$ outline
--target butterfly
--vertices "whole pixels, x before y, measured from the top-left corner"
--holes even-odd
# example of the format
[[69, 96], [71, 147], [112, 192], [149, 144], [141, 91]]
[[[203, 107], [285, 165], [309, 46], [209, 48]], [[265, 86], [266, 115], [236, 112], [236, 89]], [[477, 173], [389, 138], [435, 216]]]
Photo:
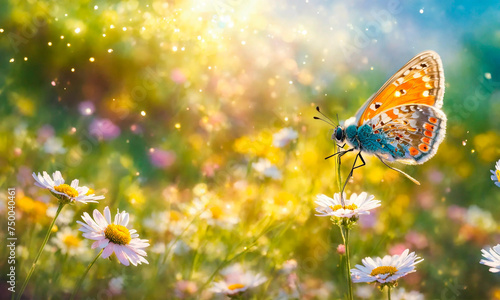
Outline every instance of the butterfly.
[[[340, 164], [340, 157], [351, 151], [358, 151], [349, 175], [347, 179], [352, 176], [353, 170], [366, 165], [361, 153], [374, 154], [388, 167], [403, 174], [415, 183], [420, 184], [417, 180], [404, 172], [387, 164], [387, 162], [400, 162], [406, 164], [422, 164], [434, 156], [445, 136], [447, 119], [445, 114], [442, 110], [444, 90], [444, 74], [441, 59], [435, 51], [424, 51], [413, 58], [389, 79], [374, 95], [370, 97], [358, 111], [355, 116], [345, 121], [343, 125], [336, 125], [329, 119], [331, 125], [335, 127], [332, 138], [342, 150], [346, 143], [351, 147], [347, 150], [340, 151], [326, 158], [338, 155]], [[362, 163], [356, 167], [358, 156]], [[317, 106], [318, 111], [324, 116]]]

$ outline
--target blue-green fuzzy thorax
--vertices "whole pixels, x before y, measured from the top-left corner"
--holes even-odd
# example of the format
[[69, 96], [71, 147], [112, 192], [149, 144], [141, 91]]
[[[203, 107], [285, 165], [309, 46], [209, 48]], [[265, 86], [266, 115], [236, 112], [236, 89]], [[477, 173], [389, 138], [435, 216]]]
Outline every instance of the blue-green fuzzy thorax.
[[371, 127], [365, 124], [359, 127], [354, 126], [356, 125], [351, 125], [346, 128], [346, 138], [355, 149], [360, 149], [366, 152], [386, 153], [391, 155], [396, 158], [400, 157], [404, 157], [404, 153], [394, 146], [390, 144], [390, 141], [386, 137], [384, 133], [374, 133]]

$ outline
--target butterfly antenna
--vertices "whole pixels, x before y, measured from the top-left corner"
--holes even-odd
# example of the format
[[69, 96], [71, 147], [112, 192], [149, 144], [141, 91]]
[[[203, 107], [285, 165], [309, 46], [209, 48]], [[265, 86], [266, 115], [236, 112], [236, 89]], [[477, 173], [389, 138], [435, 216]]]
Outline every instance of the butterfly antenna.
[[[319, 113], [329, 121], [332, 126], [336, 127], [338, 126], [334, 124], [336, 123], [327, 116], [323, 113], [321, 112], [319, 106], [317, 106], [316, 109]], [[316, 117], [315, 117], [315, 119], [321, 119]], [[327, 122], [324, 120], [323, 120], [323, 121]]]
[[413, 182], [418, 185], [420, 185], [420, 182], [406, 173], [396, 168], [389, 166], [380, 156], [376, 155], [383, 164], [387, 166], [387, 167], [404, 175], [405, 176]]
[[337, 126], [332, 123], [328, 121], [318, 117], [314, 116], [313, 118], [316, 120], [320, 120], [326, 123], [331, 126], [335, 127]]

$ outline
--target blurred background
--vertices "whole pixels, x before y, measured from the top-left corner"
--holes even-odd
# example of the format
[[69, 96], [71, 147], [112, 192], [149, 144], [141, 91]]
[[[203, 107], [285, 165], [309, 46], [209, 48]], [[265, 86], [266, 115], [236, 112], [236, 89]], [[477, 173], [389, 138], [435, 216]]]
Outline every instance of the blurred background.
[[[346, 193], [367, 191], [383, 203], [372, 215], [362, 217], [351, 237], [353, 266], [366, 256], [397, 254], [408, 248], [426, 260], [417, 266], [417, 272], [401, 279], [398, 286], [428, 299], [500, 299], [499, 277], [479, 263], [482, 248], [499, 244], [500, 191], [489, 178], [500, 153], [500, 2], [456, 1], [300, 1], [224, 0], [202, 1], [7, 1], [0, 2], [0, 181], [6, 198], [8, 186], [17, 188], [18, 280], [23, 280], [58, 205], [53, 197], [33, 184], [31, 173], [60, 170], [67, 180], [78, 179], [107, 198], [98, 204], [76, 205], [65, 208], [26, 292], [26, 299], [66, 299], [95, 253], [77, 230], [81, 213], [108, 206], [131, 213], [131, 226], [152, 244], [147, 250], [150, 264], [127, 268], [114, 261], [98, 260], [83, 285], [81, 296], [120, 299], [213, 299], [210, 287], [223, 267], [236, 263], [269, 279], [247, 296], [256, 299], [343, 299], [346, 292], [337, 246], [342, 242], [338, 228], [333, 227], [328, 219], [314, 216], [314, 199], [319, 192], [331, 196], [337, 191], [334, 162], [323, 158], [335, 152], [329, 125], [313, 120], [317, 104], [329, 116], [343, 120], [352, 116], [368, 97], [413, 56], [424, 50], [436, 50], [443, 60], [446, 82], [443, 110], [449, 118], [447, 136], [433, 159], [421, 166], [399, 166], [422, 183], [420, 187], [370, 157], [365, 167], [356, 171]], [[379, 299], [382, 295], [372, 285], [355, 284], [355, 293], [359, 299]], [[6, 295], [7, 259], [1, 259], [2, 295]], [[344, 178], [354, 157], [345, 155], [343, 174]], [[0, 247], [1, 257], [7, 257], [7, 248]], [[6, 204], [2, 201], [0, 211], [6, 215]], [[2, 239], [7, 235], [2, 225]]]

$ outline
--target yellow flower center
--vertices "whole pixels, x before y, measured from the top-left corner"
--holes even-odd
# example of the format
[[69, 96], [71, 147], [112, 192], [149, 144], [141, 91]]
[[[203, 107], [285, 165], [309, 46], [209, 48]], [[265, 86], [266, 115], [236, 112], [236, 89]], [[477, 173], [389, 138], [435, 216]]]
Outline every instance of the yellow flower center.
[[89, 188], [88, 192], [85, 194], [88, 196], [94, 194], [95, 194], [95, 190], [91, 188]]
[[75, 248], [79, 246], [80, 244], [80, 240], [76, 237], [72, 235], [68, 235], [63, 238], [63, 243], [69, 248]]
[[496, 172], [497, 180], [500, 181], [500, 170], [497, 169]]
[[381, 267], [374, 268], [370, 274], [372, 276], [374, 276], [384, 274], [394, 275], [398, 270], [398, 269], [392, 266], [379, 266]]
[[245, 286], [245, 285], [238, 283], [234, 284], [232, 284], [228, 286], [228, 289], [232, 291], [238, 289], [244, 288]]
[[60, 184], [62, 185], [55, 186], [54, 189], [55, 190], [58, 192], [63, 193], [67, 195], [72, 198], [74, 198], [78, 196], [78, 194], [77, 190], [67, 184]]
[[109, 224], [104, 231], [105, 237], [115, 244], [124, 245], [128, 244], [131, 240], [131, 236], [129, 231], [125, 226], [113, 224]]
[[[345, 204], [344, 209], [354, 210], [358, 208], [356, 204], [351, 204], [350, 205], [346, 205]], [[334, 211], [336, 211], [342, 208], [342, 206], [338, 204], [339, 205], [331, 206], [329, 207]]]
[[219, 206], [213, 206], [208, 209], [210, 210], [212, 214], [212, 218], [215, 219], [220, 219], [222, 217], [223, 213], [223, 211], [221, 207]]

